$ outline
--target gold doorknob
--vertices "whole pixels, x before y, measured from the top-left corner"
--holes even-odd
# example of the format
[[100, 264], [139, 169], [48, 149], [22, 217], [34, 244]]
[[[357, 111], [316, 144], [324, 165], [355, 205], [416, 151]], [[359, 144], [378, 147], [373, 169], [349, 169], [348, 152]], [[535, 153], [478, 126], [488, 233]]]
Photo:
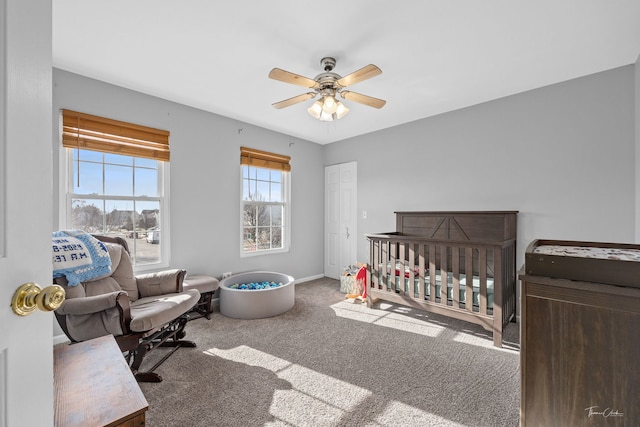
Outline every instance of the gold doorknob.
[[27, 283], [20, 286], [13, 295], [11, 306], [14, 313], [21, 316], [26, 316], [32, 313], [38, 308], [43, 311], [52, 311], [58, 308], [65, 301], [65, 291], [61, 286], [53, 285], [41, 289], [36, 283]]

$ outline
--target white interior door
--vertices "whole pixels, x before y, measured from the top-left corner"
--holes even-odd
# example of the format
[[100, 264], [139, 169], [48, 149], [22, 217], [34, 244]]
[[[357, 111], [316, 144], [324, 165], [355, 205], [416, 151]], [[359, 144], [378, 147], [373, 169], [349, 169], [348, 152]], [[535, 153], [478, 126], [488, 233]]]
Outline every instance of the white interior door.
[[325, 276], [338, 279], [345, 266], [357, 263], [357, 161], [324, 167], [325, 169]]
[[0, 94], [2, 98], [0, 115], [0, 279], [0, 426], [53, 426], [53, 356], [52, 352], [53, 314], [39, 311], [24, 317], [16, 316], [9, 306], [16, 288], [27, 282], [35, 282], [44, 287], [51, 283], [51, 249], [50, 236], [52, 224], [52, 125], [51, 2], [47, 0], [0, 0]]

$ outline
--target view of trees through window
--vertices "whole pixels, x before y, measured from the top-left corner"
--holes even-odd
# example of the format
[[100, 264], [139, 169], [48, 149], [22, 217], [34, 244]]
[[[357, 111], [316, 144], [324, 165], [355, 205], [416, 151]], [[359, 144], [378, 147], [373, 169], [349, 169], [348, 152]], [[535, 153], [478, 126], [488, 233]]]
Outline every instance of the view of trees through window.
[[70, 198], [70, 225], [72, 229], [82, 230], [94, 234], [123, 237], [127, 242], [135, 265], [158, 263], [161, 258], [161, 191], [159, 166], [157, 161], [126, 156], [103, 153], [86, 150], [73, 150], [73, 191]]
[[242, 185], [243, 215], [243, 252], [252, 253], [263, 251], [284, 249], [284, 230], [285, 212], [284, 175], [282, 171], [243, 165], [243, 181]]

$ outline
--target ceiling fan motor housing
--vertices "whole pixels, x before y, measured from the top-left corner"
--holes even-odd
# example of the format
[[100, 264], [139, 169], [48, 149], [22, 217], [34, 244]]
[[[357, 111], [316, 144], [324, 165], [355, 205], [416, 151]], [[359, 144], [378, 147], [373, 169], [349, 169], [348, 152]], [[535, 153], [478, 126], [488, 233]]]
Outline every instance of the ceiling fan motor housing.
[[320, 93], [323, 93], [330, 89], [332, 92], [338, 90], [339, 86], [336, 82], [342, 77], [337, 74], [332, 72], [332, 71], [336, 64], [336, 60], [331, 57], [326, 57], [321, 60], [321, 64], [326, 72], [317, 75], [314, 80], [318, 83], [319, 87], [315, 90]]
[[336, 62], [335, 58], [331, 57], [323, 57], [320, 62], [325, 72], [329, 72], [332, 71], [336, 64]]
[[336, 73], [328, 72], [326, 73], [322, 73], [316, 76], [315, 80], [319, 85], [319, 90], [330, 88], [335, 89], [339, 89], [339, 84], [338, 86], [337, 81], [342, 77]]

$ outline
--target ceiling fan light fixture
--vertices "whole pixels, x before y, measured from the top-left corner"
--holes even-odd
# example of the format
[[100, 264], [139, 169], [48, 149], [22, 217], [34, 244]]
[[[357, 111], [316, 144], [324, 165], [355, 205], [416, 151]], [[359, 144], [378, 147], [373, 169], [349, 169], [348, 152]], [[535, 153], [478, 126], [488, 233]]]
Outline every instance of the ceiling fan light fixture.
[[326, 113], [325, 111], [322, 111], [320, 115], [319, 120], [325, 122], [329, 122], [333, 121], [335, 117], [335, 113], [333, 114]]
[[320, 119], [323, 108], [322, 100], [318, 100], [313, 103], [307, 110], [310, 115], [316, 119]]
[[335, 113], [337, 109], [337, 103], [336, 99], [332, 96], [328, 95], [323, 97], [323, 102], [322, 111], [327, 114], [331, 115]]
[[337, 119], [341, 119], [343, 117], [349, 112], [349, 108], [339, 101], [337, 101], [337, 105], [336, 112], [335, 114]]

